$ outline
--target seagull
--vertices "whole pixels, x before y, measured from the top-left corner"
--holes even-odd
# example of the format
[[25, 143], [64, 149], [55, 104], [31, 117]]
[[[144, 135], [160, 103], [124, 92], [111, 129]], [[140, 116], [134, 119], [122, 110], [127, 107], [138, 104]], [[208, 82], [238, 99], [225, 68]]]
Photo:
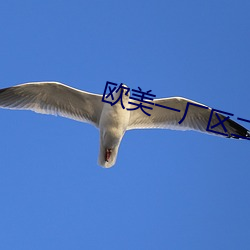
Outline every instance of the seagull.
[[[92, 124], [100, 130], [100, 145], [98, 161], [98, 165], [107, 168], [114, 166], [117, 157], [119, 146], [126, 131], [136, 129], [156, 129], [193, 130], [214, 135], [237, 139], [243, 138], [250, 139], [250, 131], [239, 124], [218, 112], [215, 112], [211, 117], [212, 108], [200, 103], [181, 97], [172, 97], [168, 98], [154, 99], [154, 105], [150, 112], [147, 108], [147, 113], [143, 109], [142, 102], [133, 98], [130, 100], [130, 93], [123, 91], [128, 87], [123, 83], [119, 89], [108, 96], [106, 102], [103, 101], [103, 95], [96, 94], [76, 89], [58, 82], [33, 82], [22, 84], [7, 88], [0, 89], [0, 108], [23, 110], [31, 110], [43, 114], [57, 115], [75, 120]], [[118, 102], [114, 105], [110, 104], [111, 101], [118, 100], [119, 97], [123, 105]], [[213, 129], [208, 129], [208, 122]]]

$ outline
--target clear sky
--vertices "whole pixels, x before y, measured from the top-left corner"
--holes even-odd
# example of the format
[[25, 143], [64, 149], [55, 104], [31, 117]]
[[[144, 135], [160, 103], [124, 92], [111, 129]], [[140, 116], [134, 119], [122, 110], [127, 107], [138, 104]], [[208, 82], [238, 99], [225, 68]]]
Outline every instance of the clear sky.
[[[125, 136], [120, 147], [117, 163], [112, 169], [103, 169], [97, 165], [99, 142], [98, 130], [90, 125], [58, 117], [41, 115], [28, 111], [0, 110], [1, 131], [0, 150], [0, 248], [6, 250], [23, 249], [27, 250], [54, 249], [120, 249], [221, 250], [250, 249], [250, 168], [249, 159], [250, 141], [227, 139], [194, 132], [184, 132], [165, 130], [130, 130]], [[0, 2], [0, 88], [32, 81], [58, 81], [90, 92], [102, 94], [106, 81], [121, 82], [133, 88], [141, 87], [144, 91], [151, 90], [158, 97], [183, 96], [221, 110], [235, 114], [235, 118], [240, 117], [250, 120], [249, 103], [250, 81], [250, 31], [250, 0], [170, 1], [122, 1], [118, 0], [94, 1], [13, 0]], [[244, 126], [250, 128], [250, 123], [240, 122]]]

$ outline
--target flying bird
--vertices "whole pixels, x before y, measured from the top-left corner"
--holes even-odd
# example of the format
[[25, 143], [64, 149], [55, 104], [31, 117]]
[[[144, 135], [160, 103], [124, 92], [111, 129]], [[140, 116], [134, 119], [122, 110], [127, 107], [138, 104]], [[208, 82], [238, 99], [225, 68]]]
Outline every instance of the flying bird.
[[[112, 101], [121, 97], [124, 107], [118, 102], [114, 105], [109, 104], [102, 101], [102, 95], [91, 93], [76, 89], [58, 82], [32, 82], [18, 85], [8, 88], [0, 89], [0, 107], [8, 109], [29, 110], [44, 114], [58, 115], [75, 120], [92, 124], [100, 130], [100, 147], [99, 151], [98, 164], [106, 168], [110, 168], [115, 164], [120, 143], [126, 131], [134, 129], [152, 129], [157, 128], [162, 129], [185, 130], [193, 130], [219, 136], [225, 134], [225, 130], [228, 138], [250, 138], [250, 131], [232, 120], [217, 112], [210, 118], [212, 108], [195, 101], [180, 97], [163, 98], [154, 100], [155, 105], [148, 116], [139, 108], [135, 109], [135, 105], [140, 106], [140, 101], [130, 100], [130, 93], [126, 93], [122, 87], [106, 99]], [[215, 127], [212, 133], [207, 128], [209, 120], [211, 127]], [[189, 110], [186, 109], [189, 103]], [[126, 85], [121, 86], [126, 87]]]

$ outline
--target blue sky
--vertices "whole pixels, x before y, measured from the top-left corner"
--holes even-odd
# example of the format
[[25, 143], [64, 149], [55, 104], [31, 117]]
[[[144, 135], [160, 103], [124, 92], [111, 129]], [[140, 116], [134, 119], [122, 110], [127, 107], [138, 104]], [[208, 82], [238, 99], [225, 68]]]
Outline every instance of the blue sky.
[[[97, 165], [99, 142], [99, 132], [92, 126], [63, 118], [43, 115], [25, 111], [0, 110], [1, 128], [0, 153], [0, 248], [5, 250], [20, 249], [31, 250], [50, 249], [193, 249], [228, 249], [250, 249], [250, 175], [249, 156], [250, 142], [245, 140], [231, 140], [194, 132], [184, 132], [165, 130], [129, 131], [122, 141], [116, 166], [110, 169], [103, 169]], [[106, 81], [122, 82], [133, 88], [141, 87], [145, 91], [150, 89], [158, 97], [183, 96], [246, 119], [250, 119], [249, 107], [250, 75], [249, 18], [250, 2], [241, 0], [191, 1], [64, 1], [20, 1], [14, 0], [0, 2], [0, 69], [0, 88], [32, 81], [58, 81], [86, 91], [102, 94]], [[250, 129], [250, 123], [240, 123]]]

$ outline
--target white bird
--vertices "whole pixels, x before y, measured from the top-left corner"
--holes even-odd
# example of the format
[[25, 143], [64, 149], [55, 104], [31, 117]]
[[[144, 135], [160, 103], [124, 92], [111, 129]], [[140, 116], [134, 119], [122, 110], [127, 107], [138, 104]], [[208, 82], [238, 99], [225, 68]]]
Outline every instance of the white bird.
[[[212, 109], [207, 106], [188, 99], [180, 97], [176, 97], [157, 99], [153, 100], [154, 104], [152, 111], [144, 110], [151, 115], [147, 115], [139, 108], [130, 111], [125, 108], [134, 109], [140, 104], [140, 101], [130, 100], [130, 96], [122, 88], [117, 92], [113, 91], [113, 96], [110, 95], [107, 100], [112, 101], [112, 96], [116, 101], [122, 94], [122, 99], [125, 109], [119, 102], [114, 105], [102, 102], [102, 95], [94, 94], [76, 89], [57, 82], [34, 82], [22, 84], [8, 88], [0, 89], [0, 107], [9, 109], [30, 110], [44, 114], [58, 115], [83, 122], [91, 123], [100, 130], [100, 147], [98, 160], [98, 164], [106, 168], [112, 167], [116, 162], [119, 146], [124, 135], [127, 130], [138, 129], [146, 129], [155, 128], [181, 130], [194, 130], [215, 135], [225, 135], [232, 138], [250, 138], [250, 133], [248, 130], [232, 120], [227, 118], [223, 115], [215, 112], [210, 121], [210, 128], [215, 127], [212, 132], [207, 130]], [[187, 112], [185, 117], [184, 115], [186, 110]], [[188, 110], [186, 109], [189, 102]], [[169, 107], [170, 109], [163, 107]]]

